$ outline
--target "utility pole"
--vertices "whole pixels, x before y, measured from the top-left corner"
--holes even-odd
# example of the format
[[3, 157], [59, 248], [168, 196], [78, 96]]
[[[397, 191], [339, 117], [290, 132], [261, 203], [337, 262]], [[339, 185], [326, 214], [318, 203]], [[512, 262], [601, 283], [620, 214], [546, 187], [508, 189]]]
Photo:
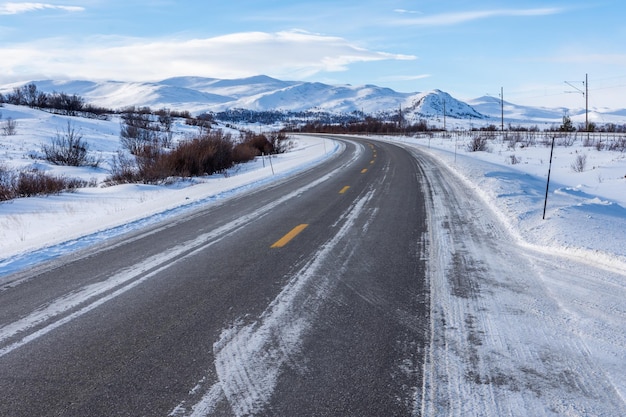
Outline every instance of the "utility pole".
[[444, 98], [443, 103], [443, 130], [446, 131], [446, 102]]
[[[586, 74], [585, 79], [586, 80], [582, 82], [585, 86], [585, 90], [584, 91], [581, 89], [577, 87], [570, 82], [566, 81], [564, 82], [573, 88], [578, 92], [582, 94], [585, 98], [585, 117], [586, 115], [585, 124], [585, 131], [589, 132], [588, 111], [588, 74]], [[569, 91], [572, 92], [574, 91]]]
[[501, 101], [501, 131], [504, 132], [504, 111], [503, 92], [503, 87], [501, 87], [501, 91], [500, 95]]
[[585, 125], [586, 127], [586, 131], [589, 132], [588, 112], [588, 74], [586, 74], [585, 83], [585, 89], [586, 109], [586, 121]]

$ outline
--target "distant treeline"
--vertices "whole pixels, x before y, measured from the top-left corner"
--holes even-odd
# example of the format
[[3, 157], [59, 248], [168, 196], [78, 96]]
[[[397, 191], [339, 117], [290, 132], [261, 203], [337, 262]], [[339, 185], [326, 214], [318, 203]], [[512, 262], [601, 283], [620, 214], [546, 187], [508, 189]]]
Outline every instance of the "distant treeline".
[[[148, 107], [142, 107], [136, 108], [132, 106], [117, 110], [104, 107], [96, 106], [87, 102], [83, 97], [76, 94], [69, 94], [62, 92], [56, 92], [48, 93], [38, 90], [36, 84], [32, 83], [19, 87], [15, 87], [11, 93], [3, 94], [0, 93], [0, 103], [4, 103], [16, 105], [21, 105], [54, 113], [70, 116], [78, 116], [107, 119], [110, 114], [138, 113], [149, 114], [159, 116], [162, 110], [157, 111], [153, 111]], [[171, 117], [191, 118], [191, 114], [187, 111], [179, 112], [167, 110]]]

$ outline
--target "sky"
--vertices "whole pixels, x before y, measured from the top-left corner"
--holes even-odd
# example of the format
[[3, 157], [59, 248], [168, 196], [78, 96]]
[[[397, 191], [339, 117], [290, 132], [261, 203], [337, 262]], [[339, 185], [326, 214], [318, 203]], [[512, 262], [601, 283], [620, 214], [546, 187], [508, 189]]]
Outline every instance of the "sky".
[[303, 2], [288, 0], [175, 1], [165, 0], [104, 0], [25, 2], [0, 0], [0, 85], [21, 81], [60, 79], [155, 81], [177, 76], [195, 76], [232, 79], [263, 74], [280, 79], [356, 85], [373, 84], [403, 92], [424, 92], [440, 88], [462, 101], [489, 95], [517, 104], [542, 107], [585, 108], [587, 98], [589, 109], [626, 109], [626, 3], [621, 0], [490, 1], [432, 0], [360, 0], [356, 1], [314, 0]]

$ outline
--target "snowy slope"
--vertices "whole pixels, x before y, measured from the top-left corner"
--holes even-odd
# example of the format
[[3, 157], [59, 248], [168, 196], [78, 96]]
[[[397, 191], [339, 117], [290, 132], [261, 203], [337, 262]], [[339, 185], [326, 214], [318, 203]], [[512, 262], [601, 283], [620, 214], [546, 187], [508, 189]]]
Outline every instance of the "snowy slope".
[[[404, 93], [373, 85], [331, 85], [317, 82], [285, 81], [261, 75], [240, 79], [221, 79], [201, 77], [176, 77], [154, 82], [143, 82], [60, 80], [45, 80], [33, 81], [41, 91], [78, 94], [92, 104], [113, 109], [117, 109], [133, 105], [189, 111], [196, 114], [208, 111], [222, 111], [235, 108], [257, 110], [323, 111], [333, 113], [365, 112], [369, 114], [392, 113], [402, 109], [407, 120], [442, 119], [445, 105], [445, 115], [451, 119], [469, 119], [480, 125], [492, 124], [499, 125], [501, 121], [501, 103], [499, 98], [488, 96], [481, 97], [464, 102], [443, 91], [436, 89], [425, 92]], [[533, 123], [543, 129], [561, 123], [563, 115], [568, 114], [577, 125], [585, 122], [585, 109], [547, 108], [523, 106], [504, 101], [504, 124]], [[588, 115], [590, 122], [623, 124], [626, 117], [626, 109], [591, 108]], [[0, 93], [6, 94], [28, 82], [0, 86]]]
[[[423, 93], [401, 93], [394, 90], [373, 85], [332, 85], [316, 82], [281, 81], [267, 76], [258, 76], [231, 80], [196, 77], [176, 77], [157, 82], [83, 81], [65, 81], [47, 80], [33, 81], [42, 92], [60, 92], [79, 95], [94, 105], [115, 109], [131, 106], [148, 106], [156, 109], [165, 107], [177, 110], [188, 110], [193, 113], [241, 108], [260, 111], [269, 110], [287, 110], [294, 111], [319, 110], [331, 113], [347, 113], [362, 111], [371, 114], [396, 112], [399, 108], [406, 109], [405, 115], [409, 120], [435, 116], [442, 113], [442, 102], [446, 101], [446, 116], [453, 118], [469, 118], [480, 119], [484, 117], [468, 105], [439, 90]], [[27, 83], [17, 83], [0, 87], [0, 93], [9, 93]]]

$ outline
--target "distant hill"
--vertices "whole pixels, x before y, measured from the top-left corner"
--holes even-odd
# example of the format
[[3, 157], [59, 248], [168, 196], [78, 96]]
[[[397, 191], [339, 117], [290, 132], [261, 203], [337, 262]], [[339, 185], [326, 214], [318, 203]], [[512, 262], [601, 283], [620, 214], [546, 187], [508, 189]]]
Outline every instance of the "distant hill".
[[[355, 86], [349, 85], [330, 85], [316, 82], [284, 81], [265, 76], [258, 76], [233, 80], [196, 77], [179, 77], [166, 79], [158, 82], [82, 81], [76, 80], [67, 81], [49, 80], [32, 81], [39, 90], [50, 93], [57, 92], [80, 95], [88, 102], [97, 106], [117, 109], [129, 106], [148, 106], [152, 108], [168, 108], [178, 110], [188, 110], [194, 113], [210, 111], [216, 112], [236, 108], [260, 111], [273, 110], [296, 111], [322, 111], [330, 113], [341, 113], [364, 112], [368, 114], [390, 113], [402, 110], [407, 119], [415, 119], [442, 116], [444, 102], [446, 102], [446, 116], [453, 118], [473, 117], [479, 119], [486, 117], [468, 105], [439, 90], [423, 93], [402, 93], [386, 88], [370, 85]], [[9, 92], [25, 83], [1, 86], [0, 92]]]
[[[500, 124], [502, 115], [500, 98], [486, 96], [464, 102], [443, 91], [437, 89], [426, 92], [404, 93], [373, 85], [332, 85], [316, 82], [284, 81], [261, 75], [240, 79], [222, 79], [199, 77], [177, 77], [155, 82], [90, 81], [72, 80], [67, 81], [51, 80], [32, 81], [39, 90], [50, 93], [57, 92], [80, 95], [88, 102], [97, 106], [118, 109], [130, 106], [148, 106], [154, 109], [167, 108], [174, 110], [187, 110], [194, 114], [210, 111], [217, 112], [231, 109], [301, 111], [319, 111], [337, 114], [364, 112], [371, 115], [396, 113], [401, 110], [407, 120], [435, 119], [442, 120], [445, 111], [446, 118], [486, 122], [496, 125]], [[550, 109], [522, 106], [504, 101], [504, 123], [558, 123], [567, 112], [565, 108]], [[626, 110], [595, 110], [589, 113], [590, 120], [600, 123], [621, 121], [626, 115]], [[569, 114], [576, 123], [584, 122], [584, 109]], [[0, 86], [0, 92], [7, 93], [27, 83]]]

